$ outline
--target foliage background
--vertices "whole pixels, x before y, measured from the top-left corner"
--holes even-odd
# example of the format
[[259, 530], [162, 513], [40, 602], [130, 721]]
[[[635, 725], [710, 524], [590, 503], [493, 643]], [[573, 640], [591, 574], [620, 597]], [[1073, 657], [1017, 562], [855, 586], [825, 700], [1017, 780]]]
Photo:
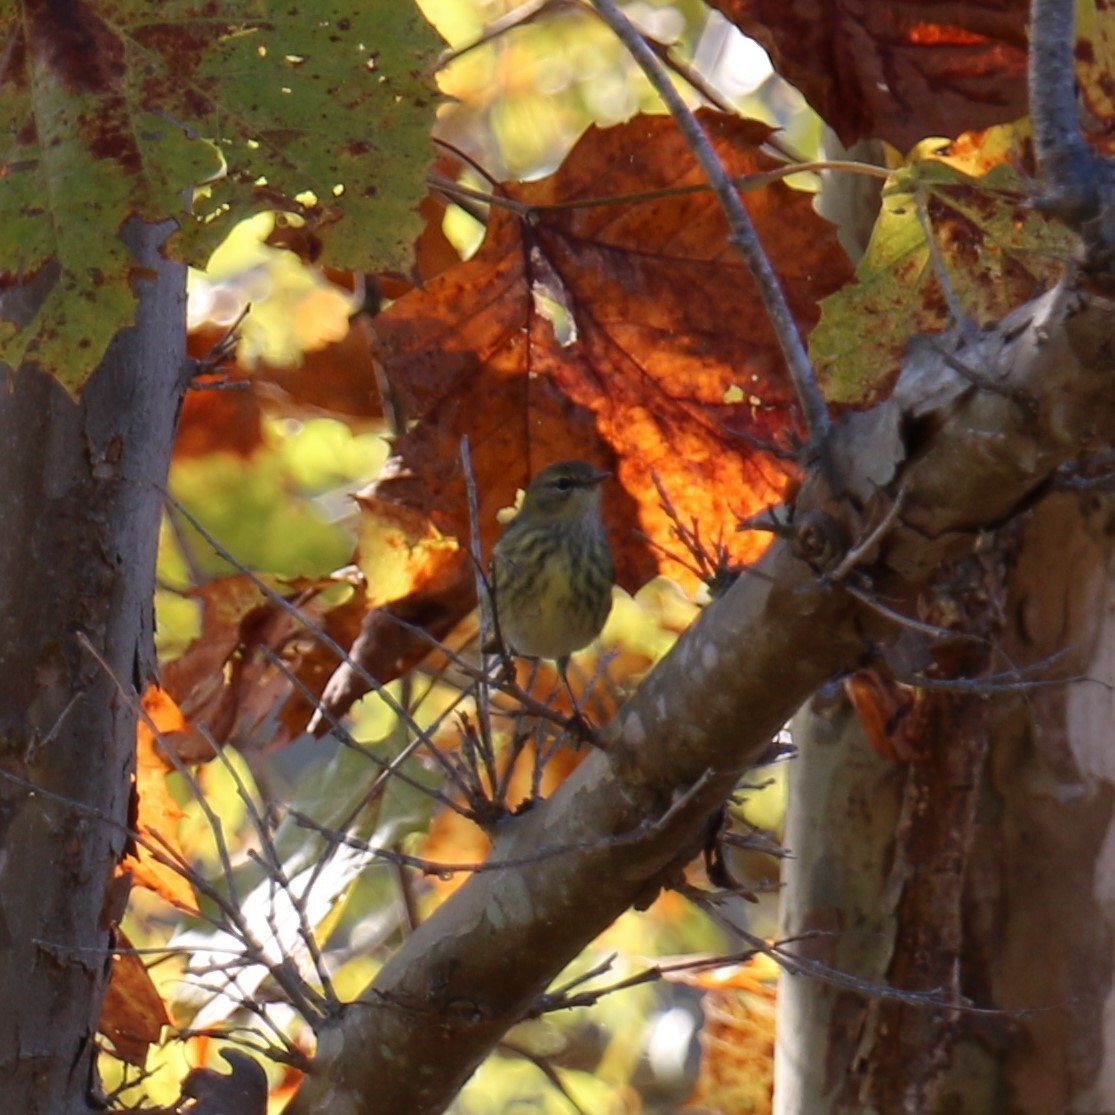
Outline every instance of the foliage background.
[[[311, 1040], [289, 998], [260, 968], [229, 965], [247, 932], [272, 962], [283, 952], [311, 976], [315, 960], [274, 877], [281, 869], [324, 949], [322, 965], [342, 1000], [364, 986], [390, 949], [454, 887], [461, 873], [421, 874], [338, 850], [298, 814], [402, 855], [465, 864], [482, 858], [486, 838], [438, 798], [447, 764], [413, 745], [416, 724], [449, 756], [465, 751], [458, 651], [475, 654], [476, 622], [459, 443], [466, 431], [475, 442], [482, 549], [531, 471], [554, 456], [588, 455], [616, 472], [609, 504], [622, 586], [600, 646], [576, 661], [593, 716], [603, 722], [692, 619], [712, 577], [682, 552], [654, 475], [686, 524], [699, 524], [723, 566], [753, 559], [762, 541], [731, 527], [780, 495], [792, 470], [794, 406], [772, 335], [685, 151], [625, 52], [585, 6], [428, 0], [421, 9], [450, 48], [432, 81], [438, 40], [411, 5], [367, 2], [356, 15], [319, 7], [283, 22], [248, 13], [233, 33], [187, 24], [188, 5], [168, 8], [166, 25], [87, 16], [103, 64], [62, 49], [52, 63], [76, 79], [61, 92], [44, 83], [32, 49], [3, 117], [18, 172], [8, 184], [29, 228], [2, 277], [42, 273], [54, 286], [39, 321], [0, 335], [14, 364], [29, 354], [77, 391], [133, 298], [123, 252], [88, 266], [99, 250], [34, 200], [53, 189], [109, 227], [125, 212], [176, 212], [183, 187], [200, 181], [199, 213], [172, 248], [206, 267], [191, 278], [191, 351], [200, 361], [250, 306], [231, 365], [209, 366], [184, 405], [161, 544], [158, 640], [169, 707], [151, 698], [150, 716], [189, 767], [169, 768], [149, 732], [140, 741], [141, 824], [167, 838], [196, 872], [193, 891], [141, 852], [125, 932], [135, 946], [160, 952], [145, 1020], [112, 998], [103, 1025], [117, 1052], [153, 1070], [140, 1082], [105, 1062], [123, 1097], [171, 1102], [187, 1066], [210, 1063], [228, 1026], [246, 1026], [296, 1065]], [[747, 193], [833, 401], [860, 406], [888, 390], [909, 335], [963, 315], [990, 321], [1058, 276], [1069, 241], [1029, 205], [1018, 5], [972, 5], [972, 27], [929, 41], [910, 4], [894, 6], [895, 27], [866, 23], [854, 73], [838, 58], [819, 69], [797, 5], [723, 4], [714, 6], [761, 37], [843, 143], [885, 138], [883, 212], [855, 273], [811, 210], [812, 172]], [[686, 1098], [731, 1110], [769, 1102], [770, 970], [730, 963], [714, 976], [678, 975], [603, 997], [592, 1010], [523, 1023], [459, 1099], [459, 1110], [671, 1110]], [[695, 2], [629, 6], [642, 29], [709, 79], [704, 99], [783, 129], [702, 114], [729, 171], [756, 181], [776, 166], [769, 149], [804, 160], [836, 147], [801, 94], [759, 67], [754, 85], [739, 78], [757, 56], [724, 17]], [[734, 928], [773, 933], [775, 861], [745, 850], [733, 866], [760, 897], [720, 896], [711, 917], [672, 893], [618, 923], [570, 968], [607, 984], [638, 971], [647, 956], [731, 952]], [[308, 736], [306, 694], [289, 698], [290, 675], [319, 693], [333, 664], [274, 602], [277, 589], [346, 647], [377, 609], [415, 616], [450, 648], [412, 669], [427, 649], [399, 642], [386, 694], [360, 699], [344, 733]], [[783, 771], [775, 765], [737, 810], [737, 824], [778, 832]], [[503, 793], [511, 810], [577, 762], [561, 752], [532, 786], [527, 758]], [[210, 878], [239, 895], [240, 939], [214, 927]], [[1082, 74], [1083, 97], [1102, 114], [1103, 68]], [[163, 1002], [184, 1040], [154, 1047]], [[539, 699], [554, 699], [554, 676], [546, 668], [523, 682]], [[297, 1081], [295, 1069], [271, 1073], [276, 1109]], [[145, 984], [134, 967], [114, 981], [138, 1004]], [[632, 205], [587, 204], [586, 198], [657, 191]], [[172, 115], [195, 115], [219, 142], [201, 139]], [[706, 1021], [699, 1079], [693, 1037], [701, 1004]], [[82, 299], [94, 312], [66, 317], [64, 300]], [[933, 140], [956, 121], [979, 132]], [[993, 75], [996, 98], [980, 97], [981, 74]], [[360, 694], [350, 688], [333, 706], [343, 713]], [[405, 776], [378, 785], [383, 762]], [[32, 19], [30, 43], [53, 41]], [[898, 75], [880, 98], [878, 72]], [[263, 60], [282, 60], [278, 85]], [[414, 207], [429, 171], [431, 196]], [[698, 864], [688, 883], [709, 887]]]
[[[251, 304], [240, 331], [231, 388], [190, 392], [183, 414], [170, 483], [171, 495], [221, 544], [222, 556], [179, 513], [167, 512], [160, 551], [157, 613], [159, 654], [168, 667], [194, 642], [240, 621], [245, 607], [259, 603], [239, 571], [255, 570], [275, 584], [326, 578], [349, 562], [363, 534], [353, 493], [378, 472], [388, 454], [389, 425], [359, 382], [372, 379], [366, 324], [358, 316], [364, 279], [313, 264], [299, 220], [262, 213], [237, 225], [190, 281], [191, 351], [200, 357]], [[590, 124], [612, 125], [660, 106], [619, 44], [588, 12], [558, 11], [463, 52], [439, 70], [438, 85], [451, 100], [440, 110], [436, 134], [467, 154], [494, 179], [535, 178], [555, 169]], [[522, 1024], [459, 1099], [460, 1111], [570, 1111], [570, 1099], [590, 1111], [672, 1110], [696, 1084], [701, 981], [682, 976], [606, 996], [592, 1009]], [[200, 765], [193, 785], [174, 772], [166, 778], [177, 809], [176, 839], [200, 875], [218, 879], [222, 867], [209, 812], [218, 816], [241, 894], [261, 884], [249, 852], [260, 844], [244, 794], [262, 811], [282, 802], [327, 824], [340, 822], [368, 774], [368, 760], [328, 736], [319, 742], [303, 736], [277, 750], [266, 687], [258, 703], [229, 733], [228, 762]], [[400, 893], [400, 878], [389, 866], [356, 872], [351, 865], [319, 884], [327, 960], [338, 996], [352, 996], [373, 976], [381, 953], [398, 936], [405, 912], [422, 917], [454, 884], [417, 881]], [[752, 57], [740, 37], [700, 3], [643, 5], [632, 13], [685, 56], [716, 72], [745, 114], [788, 125], [786, 137], [811, 147], [820, 135], [816, 116], [754, 56], [758, 93], [735, 87], [739, 56]], [[608, 660], [597, 702], [605, 710], [665, 651], [695, 613], [689, 594], [663, 578], [618, 601], [598, 652], [579, 656], [586, 676]], [[606, 983], [628, 978], [652, 956], [727, 951], [728, 936], [677, 896], [667, 895], [645, 913], [627, 915], [570, 969], [570, 976], [607, 964]], [[476, 828], [432, 810], [428, 795], [395, 785], [361, 823], [367, 838], [440, 860], [468, 862], [481, 856], [486, 842]], [[715, 1070], [756, 1055], [722, 1037], [754, 1026], [761, 1071], [732, 1072], [718, 1085], [769, 1103], [772, 971], [764, 969], [733, 993], [728, 967], [720, 980], [722, 1038]], [[209, 978], [187, 972], [184, 953], [151, 964], [150, 974], [175, 1023], [207, 1031], [248, 1021], [235, 1000], [198, 993]], [[136, 889], [124, 927], [136, 947], [189, 950], [234, 944], [195, 918], [176, 916], [158, 895]], [[186, 1070], [201, 1063], [221, 1068], [219, 1041], [198, 1037], [151, 1047], [144, 1081], [121, 1096], [170, 1103]], [[445, 2], [424, 3], [423, 10], [454, 51], [469, 46], [515, 4]], [[406, 731], [383, 702], [370, 695], [355, 709], [351, 735], [382, 756], [398, 752]], [[390, 690], [423, 724], [436, 722], [459, 692], [433, 675], [402, 678]], [[777, 831], [782, 801], [781, 768], [771, 767], [749, 798], [746, 816], [764, 830]], [[476, 251], [483, 227], [471, 212], [452, 205], [437, 217], [451, 251], [467, 257]], [[765, 897], [745, 919], [759, 934], [774, 932], [773, 860], [743, 855]], [[282, 824], [275, 841], [291, 874], [307, 857], [305, 833]], [[271, 1069], [272, 1109], [279, 1110], [298, 1074]], [[308, 1042], [294, 1011], [271, 1005], [268, 1013], [297, 1041]], [[256, 930], [266, 937], [269, 902], [248, 900]], [[429, 786], [435, 777], [428, 763], [411, 762], [410, 775]], [[547, 1057], [560, 1074], [560, 1090], [531, 1061]], [[490, 183], [467, 167], [459, 181], [479, 190]], [[444, 727], [439, 738], [452, 748], [454, 731]], [[106, 1061], [110, 1082], [127, 1080]], [[393, 293], [391, 276], [372, 280]]]

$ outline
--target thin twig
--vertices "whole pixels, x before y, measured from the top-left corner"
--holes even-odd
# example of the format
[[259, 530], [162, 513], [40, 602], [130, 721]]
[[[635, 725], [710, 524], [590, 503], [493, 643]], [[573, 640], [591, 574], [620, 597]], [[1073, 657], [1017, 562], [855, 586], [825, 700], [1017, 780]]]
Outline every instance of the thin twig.
[[[745, 564], [732, 565], [726, 544], [720, 536], [711, 551], [701, 538], [699, 523], [694, 518], [691, 525], [685, 524], [656, 470], [652, 470], [651, 477], [660, 500], [660, 505], [672, 525], [672, 532], [692, 558], [696, 565], [675, 556], [663, 546], [657, 546], [662, 552], [695, 573], [706, 586], [713, 599], [723, 594], [746, 568]], [[652, 545], [654, 540], [644, 535]]]
[[[193, 916], [199, 917], [213, 928], [238, 942], [237, 950], [206, 946], [203, 951], [208, 954], [223, 952], [229, 954], [231, 962], [220, 967], [226, 972], [237, 966], [245, 967], [255, 965], [265, 968], [278, 985], [288, 993], [290, 1003], [313, 1025], [317, 1015], [304, 1001], [300, 994], [291, 995], [284, 965], [275, 965], [267, 957], [263, 947], [244, 922], [238, 909], [231, 905], [228, 898], [196, 871], [156, 832], [146, 833], [126, 826], [101, 810], [31, 783], [0, 768], [0, 776], [41, 798], [57, 802], [83, 815], [90, 816], [126, 834], [130, 840], [146, 850], [157, 863], [181, 875], [199, 893], [210, 900], [225, 915], [223, 920], [201, 911], [185, 910]], [[61, 946], [47, 940], [35, 940], [36, 944], [48, 949], [76, 951], [71, 945]], [[197, 949], [167, 949], [159, 951], [196, 955]], [[172, 907], [181, 908], [178, 904], [171, 901]]]
[[427, 639], [432, 646], [440, 650], [465, 676], [478, 683], [490, 685], [522, 707], [515, 714], [524, 712], [551, 723], [567, 731], [570, 726], [570, 718], [549, 705], [534, 698], [528, 690], [533, 682], [533, 677], [525, 687], [519, 685], [511, 675], [494, 679], [482, 669], [475, 666], [462, 656], [440, 643], [422, 628], [393, 616], [393, 621], [405, 629]]
[[[274, 1034], [280, 1044], [279, 1048], [285, 1049], [289, 1055], [300, 1056], [306, 1062], [305, 1054], [295, 1045], [293, 1041], [270, 1016], [264, 1004], [259, 1003], [240, 988], [236, 982], [240, 974], [222, 968], [222, 973], [227, 977], [224, 986], [212, 984], [196, 979], [189, 980], [190, 984], [198, 989], [215, 997], [220, 996], [233, 999], [229, 992], [230, 986], [239, 996], [236, 1000], [240, 1008], [255, 1016], [262, 1024]], [[219, 1032], [212, 1035], [223, 1038], [227, 1036], [225, 1032]]]
[[891, 529], [897, 521], [909, 489], [909, 472], [904, 477], [890, 506], [878, 524], [861, 540], [847, 551], [837, 567], [829, 576], [832, 581], [838, 583], [844, 579], [854, 568], [883, 538]]
[[909, 675], [895, 674], [896, 681], [921, 689], [951, 692], [993, 694], [1015, 692], [1028, 692], [1033, 689], [1062, 686], [1087, 682], [1097, 684], [1109, 691], [1115, 691], [1115, 687], [1101, 679], [1086, 675], [1074, 675], [1058, 678], [1036, 678], [1031, 675], [1052, 667], [1069, 653], [1069, 649], [1063, 649], [1038, 661], [1021, 666], [1012, 665], [1006, 670], [993, 674], [972, 678], [954, 678], [928, 677], [921, 673]]
[[[513, 213], [530, 222], [547, 213], [623, 206], [712, 192], [714, 188], [706, 182], [677, 185], [648, 190], [527, 204], [500, 192], [488, 192], [463, 185], [439, 171], [430, 171], [427, 176], [427, 185], [457, 205], [467, 199]], [[792, 176], [823, 171], [844, 171], [887, 180], [891, 172], [877, 166], [852, 160], [810, 160], [792, 162], [763, 171], [751, 172], [727, 178], [730, 185], [740, 192], [752, 192]], [[492, 176], [482, 171], [478, 171], [493, 182], [493, 189], [500, 189]]]
[[174, 1027], [170, 1033], [177, 1041], [186, 1041], [196, 1037], [201, 1037], [224, 1041], [251, 1052], [276, 1064], [288, 1064], [305, 1073], [312, 1071], [313, 1062], [305, 1053], [284, 1036], [282, 1046], [267, 1042], [257, 1030], [239, 1026], [219, 1029], [211, 1028]]
[[292, 808], [288, 812], [298, 825], [389, 863], [412, 868], [425, 875], [446, 879], [461, 873], [486, 873], [527, 868], [550, 858], [634, 844], [658, 836], [679, 810], [687, 806], [712, 776], [712, 771], [706, 771], [694, 786], [666, 811], [661, 818], [645, 820], [630, 830], [609, 836], [557, 845], [544, 845], [531, 854], [519, 857], [471, 862], [438, 862], [400, 852], [395, 848], [376, 846], [352, 834], [341, 833]]
[[[202, 565], [198, 560], [180, 521], [176, 516], [168, 513], [165, 517], [169, 529], [188, 572], [188, 582], [190, 586], [196, 586], [201, 584], [206, 580]], [[174, 589], [183, 596], [187, 595], [188, 590]]]
[[[528, 0], [485, 26], [478, 38], [463, 46], [446, 52], [439, 60], [437, 69], [442, 70], [468, 53], [478, 48], [491, 43], [508, 32], [521, 26], [525, 26], [537, 19], [547, 8], [568, 6], [571, 0]], [[584, 6], [577, 2], [576, 7]]]
[[565, 1085], [557, 1071], [544, 1057], [531, 1051], [525, 1047], [505, 1039], [498, 1043], [498, 1047], [522, 1058], [530, 1063], [540, 1071], [578, 1115], [588, 1115], [585, 1111], [576, 1101]]
[[215, 388], [231, 387], [242, 390], [248, 386], [247, 381], [210, 383], [202, 385], [196, 383], [197, 377], [219, 374], [223, 367], [232, 360], [239, 341], [239, 330], [244, 321], [252, 310], [251, 302], [245, 304], [235, 319], [228, 327], [222, 337], [213, 345], [205, 356], [190, 363], [190, 389], [201, 390], [211, 390]]
[[[432, 141], [436, 147], [444, 150], [469, 167], [480, 177], [486, 180], [495, 188], [499, 188], [499, 180], [493, 175], [476, 159], [467, 151], [442, 137], [434, 136]], [[443, 174], [442, 181], [446, 180]]]
[[678, 57], [670, 46], [648, 36], [645, 40], [650, 48], [663, 64], [679, 76], [703, 98], [710, 104], [727, 115], [738, 115], [738, 109], [732, 102], [710, 83], [701, 72], [683, 59]]
[[391, 711], [417, 734], [422, 735], [422, 731], [412, 720], [407, 711], [386, 687], [358, 662], [350, 656], [340, 644], [264, 580], [237, 560], [176, 497], [164, 489], [164, 497], [173, 509], [191, 525], [217, 554], [240, 572], [270, 601], [289, 615], [317, 641], [335, 654], [339, 662], [344, 663], [374, 692], [380, 697]]
[[[915, 208], [921, 227], [932, 269], [949, 311], [950, 318], [966, 344], [979, 358], [983, 357], [980, 344], [979, 330], [971, 316], [964, 313], [936, 239], [928, 208], [925, 189], [919, 185], [915, 193]], [[926, 338], [930, 347], [942, 357], [950, 367], [974, 384], [996, 393], [1014, 397], [1011, 393], [992, 381], [990, 370], [986, 368], [982, 374], [970, 369], [951, 353], [945, 350], [938, 337], [930, 335]]]
[[[716, 907], [717, 903], [695, 888], [686, 886], [676, 889], [717, 922], [752, 947], [740, 955], [745, 962], [759, 952], [768, 956], [782, 969], [792, 975], [804, 975], [839, 988], [850, 989], [874, 998], [899, 1002], [928, 1009], [945, 1010], [972, 1015], [1005, 1018], [1017, 1018], [1064, 1008], [1076, 1000], [1045, 1006], [1009, 1009], [978, 1007], [966, 999], [953, 997], [940, 987], [917, 991], [907, 991], [848, 974], [811, 958], [797, 955], [789, 951], [789, 946], [819, 936], [828, 936], [819, 931], [801, 934], [797, 937], [768, 942], [743, 929]], [[731, 957], [721, 957], [720, 964], [733, 962]]]
[[[257, 856], [252, 850], [248, 850], [249, 857], [255, 860], [286, 896], [298, 918], [299, 934], [313, 962], [315, 971], [324, 993], [316, 1005], [324, 1013], [327, 1005], [331, 1010], [339, 1003], [305, 908], [305, 900], [308, 896], [315, 877], [308, 881], [300, 895], [296, 895], [281, 861], [272, 836], [272, 827], [259, 812], [254, 799], [234, 765], [206, 727], [200, 726], [199, 730], [232, 780], [248, 814], [264, 852], [264, 857]], [[275, 941], [281, 940], [277, 926], [271, 926]]]
[[[482, 654], [493, 628], [496, 637], [501, 643], [489, 579], [486, 575], [481, 549], [480, 532], [479, 499], [471, 459], [469, 438], [465, 435], [461, 440], [459, 453], [465, 482], [469, 522], [469, 543], [474, 572], [477, 599], [480, 603], [480, 645]], [[493, 792], [496, 784], [495, 774], [491, 767], [494, 756], [491, 734], [491, 711], [489, 686], [483, 682], [477, 684], [476, 705], [478, 722], [477, 729], [489, 770]]]
[[390, 760], [382, 758], [356, 740], [347, 729], [338, 715], [325, 707], [300, 677], [268, 647], [262, 646], [259, 651], [274, 667], [280, 671], [300, 694], [320, 711], [324, 720], [328, 722], [330, 731], [342, 745], [358, 753], [379, 768], [380, 773], [373, 785], [360, 799], [349, 816], [339, 827], [347, 827], [357, 814], [373, 802], [383, 790], [389, 778], [394, 777], [412, 789], [430, 796], [434, 801], [467, 817], [467, 812], [458, 806], [450, 797], [403, 772], [400, 767], [421, 745], [428, 748], [448, 778], [454, 778], [454, 769], [430, 736], [465, 696], [463, 692], [427, 727], [426, 731], [412, 739], [401, 752]]
[[[156, 832], [146, 833], [129, 827], [97, 808], [39, 786], [0, 768], [0, 777], [43, 799], [56, 802], [82, 815], [92, 817], [123, 833], [133, 842], [147, 851], [157, 863], [181, 875], [198, 892], [210, 900], [224, 915], [224, 921], [202, 911], [185, 910], [237, 942], [238, 949], [223, 949], [218, 946], [205, 946], [205, 954], [227, 953], [231, 960], [219, 969], [226, 972], [236, 967], [262, 966], [284, 991], [289, 991], [285, 965], [275, 965], [267, 957], [262, 945], [256, 940], [226, 896], [199, 874]], [[69, 945], [63, 945], [44, 939], [36, 939], [33, 943], [45, 949], [68, 953], [86, 952], [91, 950]], [[313, 1026], [316, 1015], [296, 994], [288, 999]], [[155, 950], [167, 954], [178, 953], [195, 956], [199, 949], [167, 948]], [[292, 1046], [292, 1054], [300, 1058], [295, 1064], [305, 1064], [305, 1056]], [[103, 954], [140, 950], [95, 949]], [[213, 989], [218, 993], [227, 995], [227, 987]], [[177, 903], [167, 900], [176, 908], [181, 908]]]
[[[195, 776], [169, 744], [142, 704], [137, 694], [126, 686], [83, 633], [79, 632], [76, 638], [98, 663], [113, 683], [122, 699], [131, 704], [158, 742], [163, 753], [186, 782], [203, 813], [214, 837], [228, 890], [228, 899], [202, 879], [199, 888], [216, 902], [235, 928], [235, 936], [243, 942], [252, 962], [262, 965], [288, 997], [289, 1001], [311, 1025], [323, 1016], [319, 1005], [322, 998], [285, 962], [277, 964], [269, 960], [265, 947], [252, 932], [244, 916], [241, 902], [238, 895], [230, 857], [221, 821], [210, 805]], [[174, 851], [155, 831], [150, 836], [170, 851]], [[186, 877], [197, 887], [199, 878], [191, 871]]]
[[889, 606], [868, 592], [850, 583], [845, 583], [844, 590], [872, 610], [901, 626], [925, 635], [932, 639], [942, 640], [960, 638], [978, 638], [973, 636], [921, 621]]
[[[392, 867], [395, 884], [398, 890], [404, 916], [400, 920], [404, 928], [403, 937], [410, 936], [421, 922], [419, 909], [411, 883], [411, 878], [399, 863], [392, 863]], [[398, 844], [393, 850], [398, 851]]]
[[929, 215], [925, 189], [920, 186], [914, 192], [915, 208], [933, 271], [953, 322], [962, 329], [970, 319], [963, 312], [935, 238], [933, 226]]
[[593, 0], [598, 13], [627, 48], [665, 104], [710, 184], [724, 212], [730, 228], [730, 238], [742, 255], [751, 273], [785, 358], [813, 449], [818, 451], [832, 426], [824, 398], [815, 377], [800, 333], [774, 270], [760, 243], [750, 218], [736, 190], [704, 131], [673, 85], [655, 54], [613, 0]]
[[241, 905], [235, 882], [231, 860], [220, 819], [211, 808], [193, 774], [169, 744], [135, 692], [127, 687], [84, 633], [79, 631], [76, 638], [85, 650], [98, 664], [115, 686], [120, 697], [131, 706], [152, 734], [166, 758], [186, 782], [202, 810], [213, 836], [229, 896], [229, 902], [238, 910]]
[[[984, 372], [980, 372], [966, 364], [951, 352], [937, 335], [926, 335], [921, 338], [923, 343], [942, 359], [947, 366], [975, 387], [1010, 400], [1016, 404], [1030, 418], [1036, 417], [1038, 408], [1036, 400], [1020, 391], [998, 383], [992, 379], [990, 369]], [[966, 327], [960, 326], [966, 332], [964, 339], [976, 352], [980, 352], [978, 336], [969, 336]]]

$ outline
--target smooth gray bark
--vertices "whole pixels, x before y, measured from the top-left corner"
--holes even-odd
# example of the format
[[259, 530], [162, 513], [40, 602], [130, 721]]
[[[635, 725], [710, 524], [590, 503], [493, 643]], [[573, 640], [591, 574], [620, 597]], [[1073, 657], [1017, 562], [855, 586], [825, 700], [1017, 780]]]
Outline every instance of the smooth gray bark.
[[[120, 332], [76, 402], [50, 377], [33, 368], [0, 368], [0, 454], [5, 472], [0, 497], [0, 1076], [4, 1110], [29, 1115], [71, 1115], [94, 1108], [94, 1036], [109, 966], [111, 924], [121, 915], [127, 891], [112, 875], [125, 846], [135, 739], [135, 699], [153, 674], [153, 606], [155, 559], [162, 500], [185, 365], [185, 268], [162, 259], [157, 251], [168, 230], [132, 221], [123, 236], [148, 276], [135, 279], [139, 303], [135, 327]], [[28, 312], [36, 294], [34, 285], [3, 296], [8, 317]], [[80, 640], [85, 638], [127, 690], [125, 694]]]

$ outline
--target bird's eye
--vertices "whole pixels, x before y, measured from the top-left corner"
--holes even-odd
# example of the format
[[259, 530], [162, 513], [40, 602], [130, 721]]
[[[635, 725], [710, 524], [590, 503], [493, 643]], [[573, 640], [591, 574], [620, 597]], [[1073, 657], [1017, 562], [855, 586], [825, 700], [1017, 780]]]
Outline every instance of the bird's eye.
[[557, 490], [564, 492], [571, 490], [574, 486], [573, 481], [567, 477], [560, 477], [553, 483]]

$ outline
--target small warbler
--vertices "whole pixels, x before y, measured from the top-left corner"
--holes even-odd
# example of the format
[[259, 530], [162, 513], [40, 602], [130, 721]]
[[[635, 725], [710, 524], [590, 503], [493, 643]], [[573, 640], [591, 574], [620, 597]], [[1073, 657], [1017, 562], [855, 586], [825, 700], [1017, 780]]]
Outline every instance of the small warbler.
[[570, 654], [590, 644], [602, 630], [611, 608], [614, 569], [611, 551], [601, 516], [601, 483], [609, 475], [580, 460], [555, 462], [538, 473], [527, 487], [518, 515], [505, 527], [491, 554], [490, 577], [498, 635], [507, 649], [520, 656], [556, 659], [563, 681]]

